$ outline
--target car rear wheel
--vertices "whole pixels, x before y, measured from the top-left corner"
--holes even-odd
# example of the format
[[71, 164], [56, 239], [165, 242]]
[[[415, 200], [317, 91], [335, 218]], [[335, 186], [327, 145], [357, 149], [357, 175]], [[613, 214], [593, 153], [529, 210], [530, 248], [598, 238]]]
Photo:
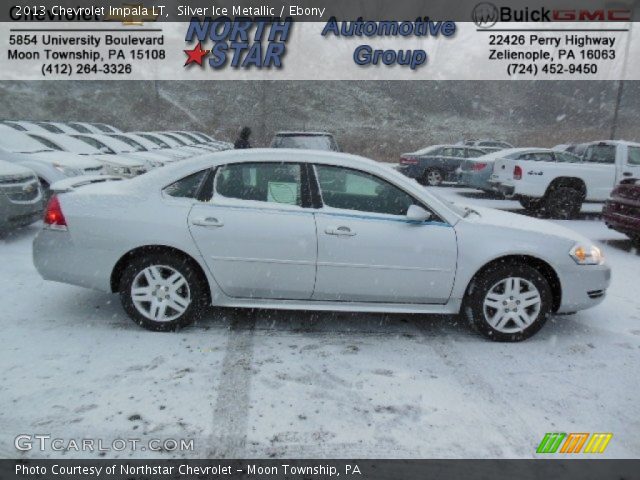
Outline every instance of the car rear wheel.
[[540, 330], [550, 314], [552, 306], [552, 296], [548, 281], [535, 269], [526, 265], [517, 263], [508, 263], [488, 269], [479, 275], [472, 283], [466, 296], [463, 308], [464, 315], [480, 333], [491, 340], [507, 342], [515, 342], [527, 339]]
[[176, 255], [161, 253], [150, 253], [129, 263], [123, 273], [120, 283], [120, 296], [123, 307], [133, 321], [144, 328], [154, 331], [172, 331], [179, 327], [185, 326], [200, 318], [206, 307], [206, 300], [205, 288], [197, 269], [190, 260]]
[[442, 172], [438, 169], [432, 168], [434, 169], [428, 169], [425, 173], [423, 177], [422, 184], [429, 186], [437, 186], [441, 185], [444, 180], [444, 176]]
[[559, 219], [572, 219], [577, 217], [580, 212], [583, 200], [582, 193], [574, 188], [561, 186], [552, 189], [546, 196], [544, 203], [545, 209], [549, 217]]

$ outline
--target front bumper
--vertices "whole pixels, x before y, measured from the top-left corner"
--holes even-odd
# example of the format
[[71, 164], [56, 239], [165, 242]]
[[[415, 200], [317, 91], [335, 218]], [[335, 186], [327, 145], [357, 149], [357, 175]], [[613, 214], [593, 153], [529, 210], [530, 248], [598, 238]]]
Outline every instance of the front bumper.
[[617, 202], [607, 201], [603, 209], [602, 215], [603, 219], [608, 227], [630, 236], [640, 236], [640, 206], [621, 204]]
[[38, 188], [36, 197], [27, 201], [16, 200], [17, 197], [0, 192], [0, 230], [8, 230], [21, 227], [26, 226], [40, 219], [43, 211], [43, 202], [41, 193]]
[[611, 281], [611, 268], [607, 265], [577, 265], [566, 267], [557, 272], [560, 278], [562, 293], [561, 303], [558, 309], [558, 313], [569, 313], [594, 307], [603, 301]]

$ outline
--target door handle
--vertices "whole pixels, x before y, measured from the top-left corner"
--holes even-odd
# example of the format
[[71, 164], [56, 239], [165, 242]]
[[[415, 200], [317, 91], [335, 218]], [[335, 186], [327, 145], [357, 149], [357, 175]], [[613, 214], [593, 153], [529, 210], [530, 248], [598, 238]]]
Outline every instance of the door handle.
[[623, 176], [628, 177], [630, 177], [634, 174], [631, 172], [625, 172], [624, 171]]
[[212, 217], [205, 217], [203, 218], [196, 218], [192, 220], [192, 224], [197, 226], [210, 227], [221, 227], [225, 224], [217, 219], [218, 218]]
[[329, 235], [344, 236], [355, 236], [356, 232], [352, 231], [349, 227], [345, 226], [340, 226], [338, 227], [328, 227], [325, 229], [325, 233]]

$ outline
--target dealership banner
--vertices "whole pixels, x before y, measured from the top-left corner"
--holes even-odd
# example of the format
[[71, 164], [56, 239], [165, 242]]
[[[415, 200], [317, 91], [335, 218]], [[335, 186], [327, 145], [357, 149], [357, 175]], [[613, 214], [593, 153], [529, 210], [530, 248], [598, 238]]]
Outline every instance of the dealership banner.
[[293, 459], [243, 460], [238, 459], [198, 460], [102, 460], [46, 460], [16, 461], [0, 460], [0, 470], [3, 480], [26, 479], [52, 480], [57, 479], [153, 480], [241, 479], [272, 480], [288, 479], [313, 480], [340, 478], [368, 480], [397, 479], [407, 480], [433, 478], [440, 480], [455, 480], [459, 479], [478, 480], [489, 478], [494, 480], [531, 479], [548, 478], [564, 480], [595, 480], [636, 479], [640, 461], [636, 460], [582, 461], [558, 460], [550, 463], [532, 460], [361, 460], [354, 459], [308, 460]]
[[632, 60], [640, 57], [640, 26], [633, 5], [602, 6], [595, 2], [578, 5], [501, 5], [489, 2], [462, 3], [447, 10], [439, 3], [399, 2], [397, 10], [340, 8], [335, 2], [252, 4], [225, 2], [212, 5], [203, 3], [103, 4], [64, 5], [44, 2], [40, 5], [17, 4], [3, 7], [0, 25], [0, 80], [432, 80], [640, 80], [640, 64]]

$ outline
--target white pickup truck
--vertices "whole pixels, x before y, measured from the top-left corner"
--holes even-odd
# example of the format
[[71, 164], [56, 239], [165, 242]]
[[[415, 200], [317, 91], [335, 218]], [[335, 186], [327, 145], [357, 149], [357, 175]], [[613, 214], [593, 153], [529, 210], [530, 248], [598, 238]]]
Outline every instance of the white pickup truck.
[[623, 141], [600, 141], [586, 144], [586, 148], [581, 158], [561, 152], [549, 150], [528, 159], [500, 159], [496, 160], [490, 182], [496, 190], [502, 192], [506, 197], [518, 199], [524, 208], [531, 210], [545, 210], [547, 214], [553, 218], [573, 218], [579, 214], [584, 201], [606, 201], [615, 185], [625, 178], [640, 178], [640, 144]]

